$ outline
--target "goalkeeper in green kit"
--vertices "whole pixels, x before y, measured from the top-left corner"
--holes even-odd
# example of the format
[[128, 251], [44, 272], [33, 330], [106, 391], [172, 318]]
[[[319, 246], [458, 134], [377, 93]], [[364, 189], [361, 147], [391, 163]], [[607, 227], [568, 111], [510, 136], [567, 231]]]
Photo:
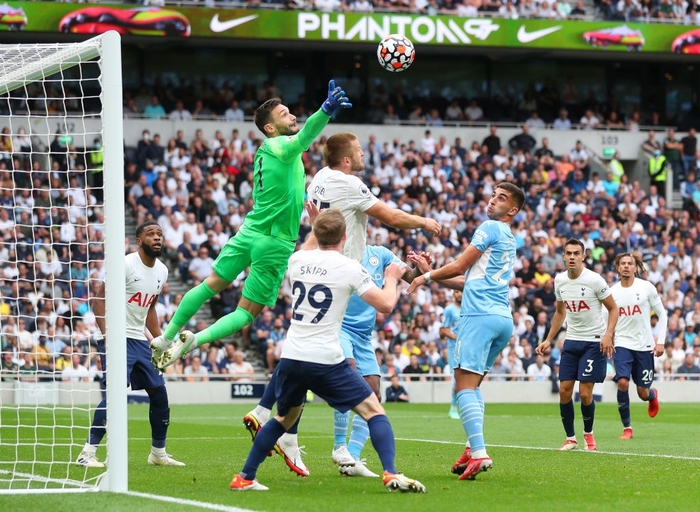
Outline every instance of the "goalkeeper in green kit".
[[[203, 282], [186, 293], [164, 333], [151, 341], [154, 366], [162, 370], [196, 347], [228, 336], [250, 324], [265, 306], [274, 306], [291, 255], [296, 246], [304, 204], [306, 181], [301, 155], [320, 134], [336, 111], [353, 107], [343, 90], [330, 80], [327, 98], [319, 110], [308, 118], [301, 129], [297, 127], [295, 118], [279, 98], [268, 99], [255, 112], [253, 121], [266, 138], [256, 153], [254, 162], [253, 207], [246, 217], [238, 233], [227, 242], [213, 264], [213, 271]], [[247, 266], [251, 266], [237, 309], [197, 334], [187, 331], [178, 334], [180, 330], [207, 301], [226, 288]]]

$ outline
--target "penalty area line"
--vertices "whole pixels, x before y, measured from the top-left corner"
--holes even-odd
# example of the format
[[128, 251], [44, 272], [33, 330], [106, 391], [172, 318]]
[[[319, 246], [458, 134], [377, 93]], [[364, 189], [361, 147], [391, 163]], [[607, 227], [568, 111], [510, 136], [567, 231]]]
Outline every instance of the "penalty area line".
[[181, 505], [190, 506], [210, 510], [225, 512], [258, 512], [253, 510], [230, 506], [187, 499], [177, 498], [168, 496], [132, 491], [127, 491], [121, 494], [148, 499]]
[[[700, 461], [700, 457], [663, 454], [640, 453], [624, 452], [596, 450], [591, 452], [584, 450], [571, 450], [574, 452], [583, 452], [604, 455], [626, 456], [633, 457], [645, 457], [662, 458], [678, 460]], [[499, 444], [487, 444], [486, 447], [503, 448], [526, 450], [553, 451], [560, 451], [556, 447], [543, 447]], [[408, 438], [402, 438], [396, 437], [397, 441], [419, 442], [437, 444], [458, 445], [463, 446], [465, 442], [458, 442], [439, 440], [420, 439]]]

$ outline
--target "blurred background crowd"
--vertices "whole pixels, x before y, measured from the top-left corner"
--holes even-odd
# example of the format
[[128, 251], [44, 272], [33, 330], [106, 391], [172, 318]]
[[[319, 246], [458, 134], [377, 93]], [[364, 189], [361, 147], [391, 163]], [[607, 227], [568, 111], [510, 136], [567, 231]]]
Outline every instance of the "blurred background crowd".
[[[645, 277], [656, 286], [670, 315], [666, 351], [657, 361], [657, 379], [697, 379], [700, 372], [700, 330], [698, 214], [700, 183], [696, 179], [698, 157], [694, 129], [682, 137], [659, 125], [643, 145], [645, 152], [663, 154], [676, 172], [684, 207], [671, 209], [656, 184], [644, 188], [611, 162], [605, 172], [593, 170], [585, 150], [573, 135], [570, 148], [550, 148], [547, 139], [531, 135], [546, 117], [556, 114], [553, 127], [572, 128], [561, 116], [571, 110], [582, 116], [577, 123], [590, 130], [614, 121], [620, 129], [644, 129], [617, 121], [614, 108], [577, 102], [563, 108], [562, 96], [556, 96], [549, 111], [526, 105], [521, 111], [529, 114], [519, 135], [502, 140], [497, 126], [484, 127], [482, 138], [462, 141], [456, 127], [455, 138], [433, 137], [430, 129], [441, 119], [478, 119], [485, 116], [478, 103], [449, 102], [441, 108], [430, 108], [428, 117], [407, 118], [427, 126], [421, 139], [382, 139], [380, 128], [362, 142], [366, 170], [360, 175], [372, 192], [388, 204], [416, 215], [433, 217], [444, 226], [440, 235], [390, 229], [371, 219], [366, 241], [387, 247], [404, 260], [410, 250], [430, 251], [438, 267], [450, 261], [465, 248], [479, 223], [486, 219], [486, 203], [496, 183], [507, 179], [526, 191], [526, 204], [512, 228], [519, 248], [511, 289], [515, 334], [488, 378], [555, 381], [562, 338], [547, 357], [534, 357], [533, 350], [546, 336], [554, 306], [553, 277], [564, 269], [561, 253], [564, 242], [571, 237], [581, 239], [587, 250], [586, 264], [613, 285], [617, 278], [611, 263], [619, 252], [638, 251], [649, 269]], [[10, 136], [5, 128], [0, 161], [0, 258], [4, 263], [0, 279], [2, 330], [2, 379], [98, 380], [102, 370], [94, 348], [96, 325], [88, 300], [104, 277], [103, 258], [104, 227], [101, 140], [79, 151], [57, 132], [45, 165], [30, 156], [31, 141], [21, 133]], [[252, 129], [245, 134], [222, 123], [220, 129], [186, 139], [182, 131], [166, 141], [146, 128], [135, 146], [125, 146], [124, 195], [129, 227], [152, 218], [164, 228], [166, 247], [162, 259], [170, 266], [169, 284], [162, 291], [157, 310], [163, 326], [169, 321], [185, 290], [210, 274], [211, 265], [228, 238], [236, 233], [252, 206], [252, 161], [262, 135]], [[420, 380], [449, 378], [441, 314], [452, 299], [451, 292], [434, 284], [411, 296], [404, 295], [392, 315], [378, 314], [373, 342], [384, 375]], [[201, 347], [167, 370], [171, 379], [202, 380], [215, 377], [243, 381], [266, 379], [277, 363], [291, 316], [291, 289], [285, 280], [275, 307], [266, 309], [253, 324], [234, 337]], [[245, 272], [209, 303], [210, 316], [195, 319], [190, 327], [197, 331], [235, 308], [246, 280]], [[302, 156], [309, 181], [323, 165], [323, 136]], [[233, 101], [223, 115], [230, 122], [246, 120], [255, 104]], [[157, 116], [180, 116], [181, 120], [202, 119], [188, 111], [180, 98], [169, 113], [161, 107]], [[160, 96], [150, 91], [145, 97], [125, 95], [125, 114], [142, 99], [150, 100], [144, 109], [160, 103]], [[258, 100], [277, 92], [268, 82], [257, 93]], [[125, 239], [125, 253], [135, 250], [133, 235]], [[300, 241], [311, 229], [303, 218]]]

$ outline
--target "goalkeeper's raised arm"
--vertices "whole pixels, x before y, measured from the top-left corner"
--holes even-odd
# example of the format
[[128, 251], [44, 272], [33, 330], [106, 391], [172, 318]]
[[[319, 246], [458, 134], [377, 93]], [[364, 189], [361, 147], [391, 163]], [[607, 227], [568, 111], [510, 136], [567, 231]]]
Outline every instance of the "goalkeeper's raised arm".
[[[352, 107], [344, 91], [330, 80], [328, 94], [320, 109], [307, 120], [302, 129], [297, 126], [295, 117], [279, 98], [270, 98], [255, 111], [254, 122], [266, 138], [256, 152], [253, 175], [253, 207], [246, 217], [238, 233], [228, 241], [213, 264], [213, 271], [202, 283], [185, 294], [163, 336], [156, 337], [152, 342], [153, 356], [159, 368], [163, 369], [195, 347], [230, 335], [251, 323], [266, 305], [271, 306], [276, 303], [278, 291], [285, 274], [289, 258], [295, 249], [305, 197], [305, 172], [301, 156], [338, 110]], [[179, 331], [202, 306], [205, 302], [227, 287], [247, 266], [251, 266], [242, 298], [235, 311], [221, 318], [217, 322], [196, 334], [186, 331], [178, 336]]]

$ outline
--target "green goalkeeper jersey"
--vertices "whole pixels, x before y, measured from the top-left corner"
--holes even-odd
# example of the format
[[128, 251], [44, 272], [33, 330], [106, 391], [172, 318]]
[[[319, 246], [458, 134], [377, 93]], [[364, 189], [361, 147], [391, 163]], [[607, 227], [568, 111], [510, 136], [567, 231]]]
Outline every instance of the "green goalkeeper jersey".
[[246, 216], [241, 229], [246, 231], [251, 230], [290, 241], [297, 241], [300, 225], [300, 220], [304, 205], [306, 183], [301, 154], [308, 149], [310, 145], [330, 120], [329, 116], [319, 110], [308, 118], [299, 132], [291, 136], [281, 136], [265, 139], [256, 153], [254, 162], [253, 209]]

